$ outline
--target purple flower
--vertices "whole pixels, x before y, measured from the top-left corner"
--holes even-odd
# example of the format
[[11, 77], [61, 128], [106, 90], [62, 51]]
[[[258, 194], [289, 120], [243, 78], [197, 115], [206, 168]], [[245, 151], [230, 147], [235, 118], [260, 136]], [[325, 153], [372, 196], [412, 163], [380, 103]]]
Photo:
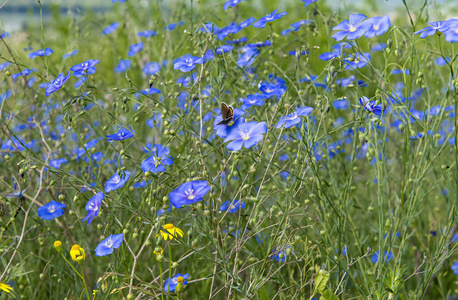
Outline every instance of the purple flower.
[[174, 292], [178, 284], [178, 277], [182, 277], [184, 280], [183, 286], [189, 283], [186, 280], [187, 279], [189, 278], [189, 274], [185, 274], [183, 275], [179, 273], [178, 274], [171, 278], [170, 281], [170, 285], [169, 282], [169, 278], [166, 279], [164, 286], [164, 290], [167, 292]]
[[62, 88], [62, 87], [67, 81], [70, 77], [70, 72], [67, 72], [69, 73], [65, 76], [64, 77], [64, 73], [59, 74], [57, 78], [53, 81], [49, 83], [46, 87], [46, 93], [45, 91], [46, 97], [48, 97], [53, 93], [57, 91]]
[[363, 14], [351, 14], [349, 20], [345, 20], [340, 23], [331, 29], [334, 30], [341, 30], [332, 36], [335, 40], [339, 41], [346, 37], [349, 40], [353, 40], [358, 38], [364, 35], [366, 31], [370, 29], [373, 23], [366, 21], [362, 21], [367, 17]]
[[287, 14], [286, 12], [278, 13], [277, 15], [277, 10], [274, 10], [273, 12], [263, 17], [257, 21], [253, 24], [253, 27], [260, 28], [264, 28], [268, 22], [269, 23], [270, 23], [276, 20], [280, 19]]
[[50, 56], [50, 55], [55, 52], [50, 48], [44, 48], [46, 49], [42, 49], [32, 52], [31, 52], [28, 54], [29, 58], [34, 59], [36, 57], [41, 57]]
[[173, 164], [173, 158], [167, 154], [171, 151], [167, 148], [159, 144], [154, 144], [151, 150], [152, 155], [146, 159], [141, 163], [141, 168], [144, 172], [148, 172], [157, 173], [166, 171], [165, 166], [169, 166]]
[[145, 37], [149, 38], [150, 37], [158, 35], [156, 34], [158, 33], [154, 30], [146, 30], [142, 31], [138, 33], [137, 34], [138, 37]]
[[227, 145], [227, 149], [231, 151], [236, 151], [240, 150], [244, 145], [246, 149], [248, 149], [254, 146], [262, 140], [265, 133], [267, 133], [267, 126], [265, 122], [260, 122], [252, 121], [254, 122], [243, 123], [239, 125], [231, 131], [229, 135], [225, 138], [224, 143], [231, 142]]
[[223, 202], [219, 208], [220, 211], [224, 211], [228, 210], [229, 213], [234, 213], [241, 209], [244, 209], [246, 206], [247, 205], [243, 202], [239, 202], [239, 200], [234, 200], [232, 204], [232, 201], [228, 200], [228, 201]]
[[37, 211], [38, 215], [38, 216], [44, 220], [53, 220], [51, 219], [57, 218], [64, 214], [64, 209], [66, 206], [65, 204], [59, 203], [55, 201], [51, 201], [51, 202], [43, 206], [39, 207]]
[[155, 75], [159, 73], [161, 69], [161, 67], [158, 62], [147, 62], [143, 68], [142, 67], [142, 72], [146, 75], [150, 76]]
[[121, 177], [117, 172], [106, 182], [104, 187], [105, 193], [108, 193], [112, 191], [123, 187], [125, 183], [129, 180], [130, 176], [131, 173], [128, 171], [124, 171], [124, 176]]
[[[215, 134], [221, 138], [226, 138], [234, 128], [237, 128], [239, 124], [241, 124], [245, 122], [243, 115], [245, 112], [240, 109], [236, 108], [233, 110], [234, 114], [233, 118], [229, 123], [225, 124], [223, 124], [217, 125], [222, 121], [221, 112], [220, 114], [219, 112], [217, 117], [215, 117], [214, 128], [217, 132]], [[217, 111], [220, 112], [220, 110]]]
[[81, 221], [86, 221], [87, 219], [87, 226], [91, 223], [95, 216], [97, 216], [99, 212], [101, 205], [102, 201], [105, 197], [104, 193], [100, 192], [98, 192], [98, 193], [90, 198], [85, 207], [85, 208], [87, 212], [87, 216]]
[[140, 52], [143, 48], [144, 47], [143, 42], [141, 42], [136, 44], [130, 45], [130, 49], [128, 53], [128, 56], [131, 57], [135, 55], [136, 53]]
[[105, 136], [107, 137], [107, 141], [116, 140], [124, 140], [126, 139], [134, 136], [132, 132], [129, 130], [125, 128], [120, 128], [117, 133]]
[[103, 29], [102, 34], [102, 35], [106, 35], [111, 33], [115, 31], [119, 26], [119, 22], [115, 22]]
[[100, 62], [99, 61], [98, 59], [94, 60], [95, 59], [91, 59], [87, 61], [73, 66], [69, 69], [74, 72], [73, 75], [79, 78], [80, 77], [87, 74], [94, 74], [96, 70], [95, 65], [96, 65]]
[[359, 101], [360, 105], [364, 107], [364, 109], [368, 111], [369, 112], [373, 113], [376, 115], [381, 116], [385, 114], [386, 110], [381, 104], [378, 105], [377, 106], [375, 101], [369, 101], [369, 99], [365, 96], [364, 96], [359, 99]]
[[365, 34], [365, 37], [370, 38], [375, 36], [379, 36], [387, 32], [391, 24], [389, 16], [384, 16], [382, 17], [374, 17], [367, 20], [367, 22], [371, 22], [373, 24], [372, 25]]
[[131, 68], [131, 60], [127, 59], [121, 59], [118, 65], [114, 68], [114, 72], [117, 73], [125, 72], [127, 70]]
[[172, 205], [177, 208], [181, 208], [184, 205], [189, 205], [201, 201], [206, 194], [210, 191], [210, 186], [207, 181], [199, 180], [194, 181], [186, 182], [182, 184], [177, 188], [169, 194], [169, 199]]
[[285, 126], [285, 128], [289, 128], [301, 122], [300, 116], [306, 116], [310, 114], [313, 110], [313, 108], [309, 107], [303, 107], [301, 108], [300, 108], [295, 112], [286, 116], [282, 117], [279, 121], [276, 126], [277, 129], [282, 128], [280, 127]]
[[187, 72], [193, 70], [196, 66], [196, 64], [202, 64], [204, 63], [204, 59], [200, 57], [191, 56], [191, 54], [188, 54], [175, 60], [174, 65], [174, 69], [177, 70], [177, 69], [183, 72]]
[[123, 241], [124, 237], [124, 233], [120, 233], [122, 234], [117, 234], [111, 235], [107, 238], [99, 243], [97, 247], [95, 249], [95, 255], [101, 257], [101, 256], [105, 256], [113, 253], [113, 249], [116, 249], [120, 247]]
[[240, 3], [240, 2], [245, 1], [247, 0], [230, 0], [224, 3], [224, 10], [226, 10], [230, 7], [234, 7]]

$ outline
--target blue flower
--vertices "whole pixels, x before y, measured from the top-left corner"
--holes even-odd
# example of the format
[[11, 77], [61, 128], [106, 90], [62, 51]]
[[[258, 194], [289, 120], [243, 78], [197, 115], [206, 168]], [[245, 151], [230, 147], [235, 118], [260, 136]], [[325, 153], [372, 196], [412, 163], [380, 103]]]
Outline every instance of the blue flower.
[[141, 42], [136, 44], [130, 45], [130, 49], [128, 53], [128, 56], [131, 57], [135, 55], [136, 53], [140, 52], [143, 48], [144, 47], [143, 42]]
[[61, 165], [65, 163], [66, 165], [68, 162], [66, 158], [62, 158], [60, 159], [54, 159], [49, 161], [49, 165], [54, 168], [59, 169], [60, 169]]
[[371, 22], [373, 24], [372, 25], [365, 34], [365, 37], [370, 38], [375, 36], [379, 36], [387, 32], [391, 24], [389, 16], [384, 16], [382, 17], [374, 17], [367, 20], [367, 22]]
[[189, 278], [189, 274], [185, 274], [183, 275], [179, 273], [178, 274], [171, 278], [170, 283], [169, 285], [169, 278], [166, 279], [164, 286], [164, 290], [167, 292], [171, 292], [175, 291], [176, 287], [178, 283], [178, 277], [181, 277], [186, 280], [184, 280], [183, 286], [187, 284], [186, 278], [187, 279]]
[[246, 149], [248, 149], [254, 146], [258, 143], [263, 139], [263, 134], [267, 133], [267, 126], [265, 122], [259, 122], [261, 123], [255, 121], [246, 123], [239, 124], [237, 128], [232, 130], [229, 135], [225, 138], [224, 143], [231, 142], [227, 145], [227, 149], [232, 151], [236, 151], [240, 150], [244, 145]]
[[7, 67], [12, 64], [8, 62], [6, 62], [1, 64], [0, 65], [0, 71], [2, 71]]
[[340, 23], [331, 29], [334, 30], [340, 30], [340, 31], [331, 36], [336, 40], [339, 41], [346, 37], [349, 40], [353, 40], [358, 38], [364, 35], [366, 31], [370, 29], [373, 23], [366, 21], [362, 21], [367, 17], [363, 14], [351, 14], [349, 20], [345, 20]]
[[278, 262], [282, 263], [286, 261], [287, 255], [287, 249], [291, 247], [289, 246], [285, 247], [277, 248], [274, 248], [271, 255], [271, 259]]
[[276, 126], [277, 129], [281, 128], [284, 124], [285, 128], [289, 128], [301, 122], [300, 116], [306, 116], [310, 114], [313, 110], [313, 108], [309, 107], [303, 107], [301, 108], [300, 108], [295, 112], [286, 116], [282, 117], [279, 121]]
[[342, 100], [338, 100], [333, 102], [333, 105], [335, 109], [348, 109], [350, 106], [350, 104], [348, 100], [344, 99]]
[[379, 43], [375, 45], [371, 48], [371, 52], [376, 52], [384, 50], [386, 47], [387, 49], [387, 44], [385, 43]]
[[115, 3], [119, 1], [119, 3], [123, 3], [127, 0], [112, 0], [112, 3]]
[[148, 172], [157, 173], [166, 171], [165, 166], [169, 166], [173, 164], [173, 158], [167, 154], [171, 151], [167, 148], [159, 144], [154, 144], [151, 150], [152, 155], [146, 159], [141, 163], [141, 168], [144, 172]]
[[118, 65], [114, 68], [114, 72], [117, 73], [125, 72], [127, 70], [131, 68], [131, 60], [127, 59], [121, 59]]
[[360, 105], [364, 107], [364, 109], [368, 111], [369, 112], [373, 113], [376, 115], [381, 116], [385, 114], [386, 110], [381, 104], [378, 105], [377, 106], [375, 101], [369, 101], [369, 99], [365, 96], [364, 96], [359, 99], [359, 101]]
[[244, 209], [246, 206], [245, 202], [239, 202], [239, 200], [234, 200], [233, 204], [232, 201], [228, 200], [228, 201], [223, 202], [220, 207], [219, 206], [220, 211], [224, 211], [228, 210], [229, 213], [234, 213], [241, 209]]
[[261, 95], [258, 93], [257, 93], [253, 95], [249, 95], [245, 98], [238, 99], [244, 104], [241, 107], [242, 110], [245, 110], [253, 106], [260, 106], [264, 105], [265, 101], [265, 96]]
[[78, 54], [79, 51], [75, 49], [75, 50], [72, 51], [67, 53], [62, 56], [62, 59], [66, 59], [75, 55]]
[[57, 78], [53, 81], [49, 83], [46, 87], [46, 93], [45, 91], [46, 97], [48, 97], [53, 93], [57, 91], [62, 88], [62, 87], [67, 81], [70, 77], [70, 72], [68, 72], [68, 73], [65, 77], [64, 73], [59, 74]]
[[150, 37], [158, 35], [156, 34], [158, 33], [154, 30], [146, 30], [142, 31], [138, 33], [137, 34], [138, 37], [145, 37], [149, 38]]
[[100, 192], [98, 192], [98, 193], [90, 198], [85, 207], [85, 208], [87, 212], [87, 216], [81, 221], [86, 221], [87, 219], [87, 226], [91, 223], [95, 216], [97, 216], [99, 212], [101, 205], [102, 201], [105, 197], [104, 193]]
[[70, 70], [74, 72], [73, 75], [79, 78], [80, 77], [87, 74], [94, 74], [96, 70], [95, 65], [96, 65], [100, 62], [99, 61], [98, 59], [94, 60], [95, 59], [90, 59], [85, 62], [75, 65], [70, 68]]
[[103, 29], [102, 34], [102, 35], [106, 35], [111, 33], [115, 31], [119, 26], [119, 22], [115, 22]]
[[251, 66], [254, 62], [256, 58], [259, 54], [260, 53], [259, 49], [255, 48], [247, 47], [249, 48], [244, 48], [241, 55], [237, 61], [237, 65], [242, 68]]
[[120, 247], [123, 241], [124, 237], [124, 233], [120, 233], [122, 234], [117, 234], [111, 235], [107, 238], [99, 243], [97, 247], [95, 249], [95, 255], [100, 257], [108, 255], [113, 253], [113, 249], [116, 249]]
[[280, 19], [287, 14], [286, 12], [278, 13], [277, 15], [277, 10], [274, 10], [273, 12], [263, 17], [257, 21], [253, 24], [253, 27], [260, 28], [264, 28], [268, 22], [269, 23], [270, 23], [276, 20]]
[[130, 138], [134, 136], [132, 132], [129, 130], [125, 128], [120, 128], [117, 133], [109, 135], [106, 135], [107, 139], [107, 141], [116, 140], [124, 140], [128, 138]]
[[32, 52], [31, 52], [28, 54], [29, 58], [34, 59], [36, 57], [41, 57], [50, 56], [50, 55], [55, 52], [50, 48], [44, 48], [46, 49], [42, 49]]
[[[384, 252], [384, 257], [385, 257], [383, 262], [386, 263], [393, 258], [393, 255], [391, 251], [387, 253], [387, 251]], [[379, 258], [379, 251], [376, 251], [372, 257], [371, 256], [371, 260], [374, 264], [377, 263], [377, 262]]]
[[150, 76], [158, 74], [160, 72], [161, 68], [160, 64], [157, 62], [147, 62], [143, 68], [142, 67], [142, 72], [146, 75]]
[[256, 21], [256, 19], [252, 17], [251, 17], [247, 19], [238, 24], [238, 26], [240, 30], [245, 28], [249, 26], [254, 22]]
[[218, 55], [223, 55], [221, 54], [226, 53], [230, 51], [235, 47], [233, 46], [228, 45], [224, 45], [220, 47], [215, 50], [215, 53]]
[[51, 219], [57, 218], [64, 214], [64, 209], [66, 206], [65, 204], [59, 203], [55, 201], [51, 201], [51, 202], [43, 206], [39, 207], [37, 211], [38, 215], [38, 216], [44, 220], [53, 220]]
[[439, 21], [437, 22], [432, 22], [428, 24], [432, 26], [430, 26], [426, 27], [415, 32], [414, 34], [420, 34], [420, 38], [425, 38], [434, 34], [437, 32], [444, 32], [448, 30], [449, 30], [451, 23], [450, 23], [446, 21]]
[[357, 53], [353, 55], [349, 55], [349, 57], [344, 59], [343, 61], [345, 65], [345, 68], [349, 70], [353, 70], [358, 68], [362, 68], [364, 67], [370, 62], [371, 58], [371, 54], [366, 52], [362, 54], [358, 53]]
[[230, 0], [224, 3], [224, 10], [226, 10], [230, 7], [234, 7], [239, 4], [239, 3], [243, 1], [248, 1], [246, 0]]
[[196, 64], [202, 64], [204, 63], [204, 59], [200, 57], [191, 56], [191, 54], [187, 54], [175, 60], [174, 65], [174, 69], [177, 70], [177, 69], [183, 72], [187, 72], [193, 70], [196, 66]]
[[245, 112], [243, 110], [235, 108], [233, 112], [234, 112], [234, 114], [233, 118], [230, 122], [226, 124], [222, 124], [218, 125], [222, 120], [220, 110], [218, 110], [218, 115], [215, 119], [214, 126], [214, 130], [217, 130], [216, 135], [220, 137], [221, 138], [226, 138], [234, 128], [237, 128], [239, 124], [241, 124], [245, 122], [244, 117], [242, 116]]
[[458, 20], [456, 19], [451, 19], [446, 21], [446, 29], [447, 30], [443, 31], [445, 36], [446, 41], [456, 43], [454, 42], [458, 42]]
[[180, 209], [183, 205], [189, 205], [201, 201], [205, 195], [209, 192], [210, 186], [207, 181], [199, 180], [194, 181], [186, 182], [182, 184], [177, 188], [169, 194], [169, 199], [173, 206]]
[[123, 187], [125, 183], [129, 180], [130, 176], [131, 173], [128, 171], [124, 171], [124, 176], [121, 177], [117, 172], [113, 174], [113, 175], [105, 184], [104, 189], [106, 193], [108, 193], [112, 191]]
[[313, 3], [317, 2], [319, 0], [302, 0], [303, 3], [304, 1], [304, 7], [306, 7]]

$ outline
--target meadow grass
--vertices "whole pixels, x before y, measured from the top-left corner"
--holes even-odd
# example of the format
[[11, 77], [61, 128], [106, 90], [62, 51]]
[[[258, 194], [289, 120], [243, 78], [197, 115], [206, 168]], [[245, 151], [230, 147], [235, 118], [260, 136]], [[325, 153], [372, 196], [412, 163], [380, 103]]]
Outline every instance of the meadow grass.
[[[106, 13], [96, 14], [89, 10], [61, 15], [56, 6], [51, 17], [18, 33], [3, 34], [0, 44], [1, 91], [0, 96], [0, 191], [1, 239], [0, 298], [20, 299], [406, 299], [456, 299], [457, 201], [457, 54], [449, 30], [458, 30], [458, 22], [451, 21], [427, 37], [415, 32], [427, 26], [438, 6], [424, 2], [412, 8], [407, 1], [381, 35], [365, 38], [364, 33], [375, 30], [372, 22], [360, 37], [335, 40], [332, 28], [355, 13], [365, 13], [368, 17], [383, 16], [375, 11], [359, 11], [354, 8], [334, 10], [319, 1], [306, 6], [300, 1], [263, 1], [264, 7], [245, 0], [225, 10], [221, 1], [158, 1], [114, 2]], [[258, 29], [256, 22], [276, 8], [288, 13]], [[220, 107], [222, 102], [234, 108], [234, 117]], [[105, 28], [116, 22], [120, 24], [109, 33]], [[194, 62], [182, 59], [189, 53]], [[256, 19], [241, 26], [248, 17]]]

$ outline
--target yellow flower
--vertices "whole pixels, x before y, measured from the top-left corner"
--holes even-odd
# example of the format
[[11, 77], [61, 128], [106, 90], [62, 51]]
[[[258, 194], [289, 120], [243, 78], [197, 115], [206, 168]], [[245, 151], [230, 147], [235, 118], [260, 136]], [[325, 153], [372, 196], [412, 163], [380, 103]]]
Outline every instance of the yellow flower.
[[74, 244], [76, 245], [73, 245], [70, 251], [70, 254], [73, 261], [78, 261], [80, 264], [85, 258], [85, 254], [84, 249], [79, 246], [80, 245]]
[[8, 293], [10, 293], [12, 289], [12, 287], [8, 284], [0, 283], [0, 290], [2, 290]]
[[156, 239], [159, 235], [165, 240], [169, 239], [171, 240], [178, 237], [176, 236], [178, 235], [182, 237], [183, 237], [183, 231], [172, 224], [165, 224], [163, 228], [167, 231], [160, 230], [159, 234], [156, 235]]
[[62, 252], [62, 245], [61, 241], [55, 241], [54, 244], [54, 246], [57, 252], [60, 253]]

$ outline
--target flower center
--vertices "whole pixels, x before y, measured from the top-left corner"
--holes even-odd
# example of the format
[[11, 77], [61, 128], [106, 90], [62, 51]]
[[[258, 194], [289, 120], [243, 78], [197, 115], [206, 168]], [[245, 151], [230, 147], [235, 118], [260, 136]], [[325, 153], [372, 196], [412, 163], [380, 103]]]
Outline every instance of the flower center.
[[174, 228], [174, 225], [172, 224], [166, 224], [165, 226], [164, 224], [164, 229], [169, 230], [170, 230]]
[[351, 32], [355, 32], [357, 28], [355, 26], [351, 25], [349, 28], [350, 33]]
[[377, 25], [375, 25], [373, 26], [374, 30], [379, 30], [379, 26]]
[[107, 246], [105, 247], [111, 248], [113, 245], [113, 243], [111, 239], [110, 239], [108, 240], [107, 240], [105, 244]]
[[185, 64], [188, 66], [192, 66], [193, 64], [193, 60], [191, 59], [186, 59]]
[[121, 179], [120, 178], [118, 175], [117, 176], [113, 178], [113, 182], [115, 183], [119, 183]]
[[191, 187], [190, 190], [189, 188], [186, 192], [185, 190], [185, 194], [189, 200], [193, 200], [195, 198], [194, 191]]
[[250, 139], [250, 135], [249, 132], [245, 131], [244, 133], [242, 130], [241, 135], [241, 136], [243, 140], [247, 140]]
[[56, 207], [55, 209], [54, 205], [51, 205], [48, 209], [49, 212], [52, 213], [56, 211]]

